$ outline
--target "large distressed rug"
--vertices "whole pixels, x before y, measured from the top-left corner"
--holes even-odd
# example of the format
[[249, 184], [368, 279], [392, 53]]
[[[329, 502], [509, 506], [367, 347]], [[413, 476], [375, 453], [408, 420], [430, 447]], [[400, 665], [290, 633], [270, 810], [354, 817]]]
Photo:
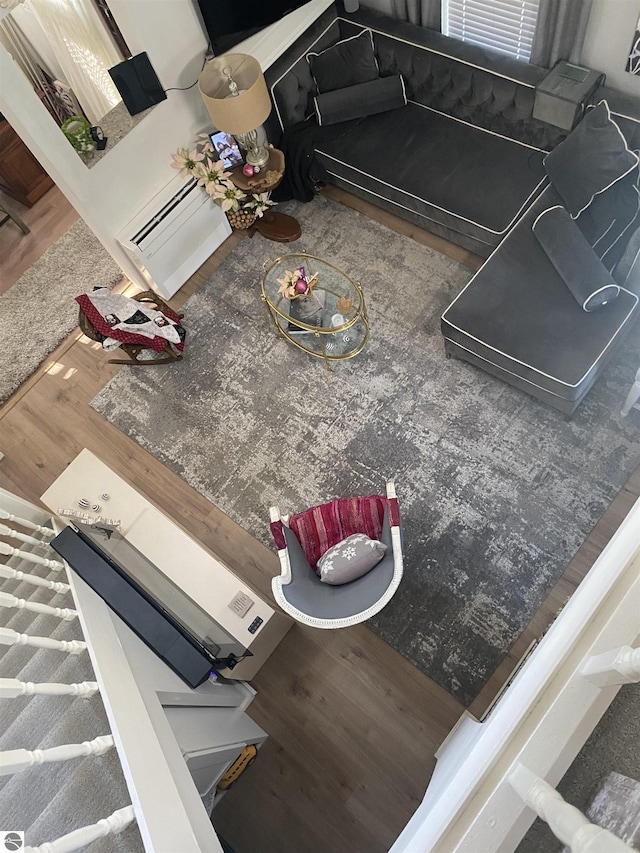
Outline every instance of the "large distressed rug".
[[81, 218], [40, 257], [0, 299], [0, 403], [7, 399], [37, 368], [78, 324], [78, 307], [73, 298], [97, 285], [112, 287], [124, 274]]
[[[282, 207], [300, 220], [304, 237], [285, 248], [258, 238], [243, 241], [186, 305], [187, 344], [183, 363], [150, 369], [123, 368], [91, 405], [259, 539], [270, 545], [268, 506], [295, 511], [330, 498], [382, 491], [387, 477], [396, 478], [405, 534], [405, 576], [393, 601], [367, 626], [466, 705], [474, 698], [529, 621], [605, 509], [640, 462], [640, 425], [634, 412], [624, 420], [618, 414], [640, 360], [637, 337], [609, 367], [571, 420], [468, 364], [446, 359], [438, 323], [442, 312], [472, 274], [463, 266], [320, 195], [309, 205], [290, 203]], [[301, 247], [326, 258], [363, 283], [371, 325], [371, 339], [362, 354], [328, 372], [323, 362], [304, 354], [277, 336], [259, 296], [262, 261]]]

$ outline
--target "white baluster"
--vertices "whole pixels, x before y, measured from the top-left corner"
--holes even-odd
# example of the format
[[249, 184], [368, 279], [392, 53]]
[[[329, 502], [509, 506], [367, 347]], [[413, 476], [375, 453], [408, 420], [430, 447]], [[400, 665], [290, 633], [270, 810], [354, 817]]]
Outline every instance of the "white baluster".
[[62, 651], [74, 655], [82, 653], [87, 647], [85, 642], [77, 640], [67, 641], [58, 640], [46, 637], [35, 636], [17, 632], [12, 629], [0, 627], [0, 645], [21, 645]]
[[43, 546], [52, 551], [51, 547], [49, 543], [19, 532], [3, 524], [0, 524], [0, 535], [15, 539], [22, 542], [35, 546]]
[[544, 780], [519, 763], [509, 777], [509, 782], [520, 797], [535, 813], [545, 821], [558, 839], [570, 847], [572, 853], [627, 853], [632, 849], [616, 836], [607, 830], [591, 823], [578, 809], [566, 802], [558, 792]]
[[14, 548], [0, 541], [0, 554], [19, 557], [27, 561], [58, 571], [64, 568], [63, 563], [55, 560], [47, 559], [35, 554]]
[[12, 678], [0, 678], [0, 698], [16, 698], [20, 696], [43, 695], [53, 696], [68, 695], [79, 696], [83, 698], [89, 698], [99, 690], [97, 682], [88, 681], [70, 684], [60, 683], [41, 683], [25, 682]]
[[581, 674], [591, 682], [599, 687], [630, 683], [640, 682], [640, 648], [633, 649], [629, 646], [623, 646], [598, 655], [590, 657], [581, 670]]
[[64, 583], [52, 581], [17, 570], [11, 568], [0, 563], [0, 577], [22, 581], [32, 585], [51, 589], [59, 593], [65, 593], [70, 590], [70, 586]]
[[78, 829], [51, 842], [47, 842], [37, 847], [26, 847], [23, 853], [71, 853], [90, 844], [94, 841], [102, 837], [121, 832], [136, 819], [132, 805], [118, 810], [108, 817], [99, 820], [96, 824]]
[[0, 519], [17, 523], [21, 526], [39, 533], [47, 537], [51, 538], [56, 535], [56, 531], [50, 528], [38, 525], [26, 519], [21, 518], [2, 509], [0, 509]]
[[4, 776], [13, 774], [33, 766], [46, 763], [59, 762], [90, 755], [102, 755], [111, 749], [115, 745], [112, 735], [106, 735], [78, 744], [68, 744], [47, 749], [28, 750], [24, 749], [11, 750], [0, 752], [0, 775]]
[[64, 620], [69, 621], [77, 617], [77, 611], [69, 608], [62, 608], [54, 607], [36, 602], [26, 601], [8, 593], [0, 592], [0, 606], [5, 607], [13, 607], [17, 609], [24, 609], [28, 611], [51, 615]]

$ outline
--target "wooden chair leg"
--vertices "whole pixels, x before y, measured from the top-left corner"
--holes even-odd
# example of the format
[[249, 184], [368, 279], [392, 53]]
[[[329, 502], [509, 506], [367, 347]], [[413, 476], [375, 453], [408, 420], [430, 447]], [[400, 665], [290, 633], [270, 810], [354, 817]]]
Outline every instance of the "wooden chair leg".
[[2, 219], [1, 225], [9, 219], [13, 220], [18, 227], [26, 234], [30, 233], [30, 229], [23, 221], [13, 210], [10, 204], [6, 200], [4, 196], [0, 196], [0, 214], [5, 213], [6, 217]]

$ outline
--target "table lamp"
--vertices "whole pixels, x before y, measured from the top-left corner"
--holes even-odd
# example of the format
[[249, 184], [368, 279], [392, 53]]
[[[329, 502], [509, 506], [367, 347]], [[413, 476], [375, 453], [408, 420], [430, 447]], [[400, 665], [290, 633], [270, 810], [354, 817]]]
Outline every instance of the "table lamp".
[[201, 95], [211, 118], [217, 129], [235, 136], [246, 152], [246, 161], [255, 168], [263, 168], [269, 159], [269, 152], [261, 142], [266, 138], [260, 127], [270, 114], [272, 105], [259, 62], [252, 56], [244, 54], [224, 54], [207, 63], [200, 76], [198, 83]]

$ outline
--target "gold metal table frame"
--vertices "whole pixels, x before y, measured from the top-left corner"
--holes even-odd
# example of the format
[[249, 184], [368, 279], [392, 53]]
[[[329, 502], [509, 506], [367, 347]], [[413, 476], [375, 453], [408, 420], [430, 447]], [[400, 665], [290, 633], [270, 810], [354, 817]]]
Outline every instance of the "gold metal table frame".
[[[261, 296], [278, 333], [291, 344], [310, 355], [324, 359], [327, 368], [331, 370], [331, 363], [351, 359], [363, 350], [369, 338], [369, 324], [362, 287], [338, 267], [319, 257], [303, 252], [282, 255], [273, 262], [267, 261], [263, 264], [264, 273], [261, 284]], [[319, 328], [308, 325], [296, 318], [295, 326], [306, 331], [299, 333], [291, 333], [288, 328], [290, 320], [289, 310], [291, 301], [278, 293], [277, 279], [288, 269], [297, 269], [303, 265], [308, 275], [318, 274], [318, 282], [314, 289], [324, 291], [325, 303], [323, 325]], [[331, 313], [341, 313], [335, 306], [340, 297], [353, 300], [354, 306], [345, 318], [345, 322], [339, 326], [325, 325]]]

